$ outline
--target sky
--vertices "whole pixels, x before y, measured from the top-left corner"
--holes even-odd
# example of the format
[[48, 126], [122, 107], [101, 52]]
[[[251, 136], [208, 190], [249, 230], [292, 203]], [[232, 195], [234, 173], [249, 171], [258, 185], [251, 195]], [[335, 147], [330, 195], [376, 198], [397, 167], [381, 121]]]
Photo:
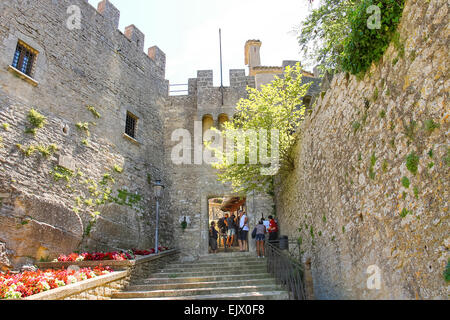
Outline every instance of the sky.
[[[228, 69], [247, 69], [244, 60], [244, 46], [246, 41], [250, 39], [257, 39], [262, 41], [261, 54], [261, 63], [265, 66], [281, 66], [283, 60], [301, 60], [300, 50], [297, 40], [296, 29], [308, 14], [310, 7], [309, 0], [157, 0], [110, 0], [121, 12], [119, 29], [123, 32], [126, 26], [133, 24], [145, 34], [145, 49], [155, 45], [165, 52], [167, 61], [166, 70], [166, 78], [173, 84], [187, 84], [189, 78], [195, 78], [198, 70], [214, 70], [214, 86], [220, 85], [220, 67], [219, 28], [222, 28], [222, 41], [224, 82], [225, 86], [229, 84]], [[99, 0], [89, 0], [90, 4], [96, 8]]]

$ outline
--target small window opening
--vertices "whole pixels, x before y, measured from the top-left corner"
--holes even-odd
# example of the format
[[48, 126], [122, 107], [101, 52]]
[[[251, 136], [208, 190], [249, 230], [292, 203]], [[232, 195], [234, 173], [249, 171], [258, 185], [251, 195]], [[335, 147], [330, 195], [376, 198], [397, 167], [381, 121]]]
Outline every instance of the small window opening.
[[136, 139], [136, 134], [137, 122], [138, 118], [129, 112], [127, 112], [126, 120], [126, 124], [125, 133], [129, 136], [135, 139]]
[[17, 45], [12, 64], [12, 67], [27, 75], [31, 77], [33, 72], [34, 65], [38, 52], [21, 41], [19, 41]]

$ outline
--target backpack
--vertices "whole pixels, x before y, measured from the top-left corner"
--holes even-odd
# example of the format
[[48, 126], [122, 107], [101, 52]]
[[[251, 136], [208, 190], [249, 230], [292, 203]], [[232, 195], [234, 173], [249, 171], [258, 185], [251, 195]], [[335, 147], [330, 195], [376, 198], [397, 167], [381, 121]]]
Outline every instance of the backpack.
[[224, 221], [225, 218], [222, 218], [218, 220], [218, 225], [219, 229], [223, 229], [226, 228], [226, 225]]
[[253, 231], [251, 237], [252, 235], [252, 239], [255, 239], [257, 234], [257, 231], [256, 226]]

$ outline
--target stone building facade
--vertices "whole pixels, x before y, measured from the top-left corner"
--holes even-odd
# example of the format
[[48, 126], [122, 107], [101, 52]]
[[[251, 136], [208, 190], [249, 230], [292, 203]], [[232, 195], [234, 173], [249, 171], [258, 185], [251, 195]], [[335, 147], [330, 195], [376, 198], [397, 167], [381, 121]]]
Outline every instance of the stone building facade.
[[[124, 34], [118, 30], [120, 12], [107, 0], [100, 2], [97, 10], [86, 1], [23, 1], [7, 0], [0, 3], [0, 117], [2, 146], [0, 150], [0, 241], [5, 246], [8, 254], [4, 264], [16, 266], [77, 249], [81, 245], [96, 250], [122, 248], [148, 248], [153, 244], [154, 222], [154, 202], [148, 178], [168, 180], [164, 165], [164, 118], [162, 112], [166, 103], [168, 83], [165, 79], [165, 55], [157, 46], [150, 48], [146, 54], [143, 50], [144, 36], [134, 25], [127, 27]], [[127, 190], [130, 199], [135, 195], [135, 207], [121, 204], [121, 200], [96, 206], [96, 202], [104, 193], [99, 182], [111, 177], [107, 185], [113, 189], [111, 196], [117, 195], [117, 190]], [[32, 70], [27, 74], [12, 64], [21, 43], [35, 53]], [[46, 124], [33, 135], [26, 131], [31, 126], [29, 115], [31, 108], [46, 117]], [[170, 244], [169, 219], [161, 219], [162, 238]], [[69, 11], [75, 5], [81, 14], [80, 28], [69, 27], [75, 11]], [[134, 138], [125, 134], [127, 116], [135, 120]], [[44, 156], [40, 151], [52, 145], [57, 148], [56, 152]], [[62, 168], [71, 169], [75, 176], [65, 177]], [[101, 213], [95, 226], [90, 222], [97, 211]], [[162, 200], [164, 213], [167, 207]]]

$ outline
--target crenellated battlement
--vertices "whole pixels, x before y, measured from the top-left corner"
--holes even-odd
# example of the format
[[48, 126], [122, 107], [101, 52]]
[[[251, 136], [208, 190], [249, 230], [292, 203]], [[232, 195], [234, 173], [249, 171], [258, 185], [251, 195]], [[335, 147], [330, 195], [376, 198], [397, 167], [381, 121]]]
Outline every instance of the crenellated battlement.
[[[96, 14], [93, 18], [100, 16], [105, 20], [103, 20], [105, 31], [105, 33], [113, 35], [117, 31], [136, 46], [137, 50], [145, 52], [148, 57], [155, 63], [160, 75], [165, 75], [166, 59], [166, 55], [161, 49], [156, 46], [150, 47], [146, 53], [144, 49], [145, 41], [145, 34], [137, 27], [133, 24], [126, 27], [123, 33], [119, 30], [120, 16], [120, 10], [115, 7], [109, 0], [103, 0], [99, 2], [97, 8], [93, 7], [87, 0], [78, 0], [94, 10]], [[83, 8], [82, 11], [83, 18], [88, 18], [83, 13]]]
[[120, 20], [120, 11], [108, 0], [102, 0], [98, 5], [97, 10], [114, 29], [118, 29]]
[[[197, 70], [197, 78], [192, 78], [188, 80], [189, 94], [193, 93], [199, 88], [214, 88], [214, 81], [213, 70]], [[246, 88], [247, 86], [254, 87], [254, 77], [250, 76], [246, 76], [245, 69], [229, 69], [230, 88]]]

